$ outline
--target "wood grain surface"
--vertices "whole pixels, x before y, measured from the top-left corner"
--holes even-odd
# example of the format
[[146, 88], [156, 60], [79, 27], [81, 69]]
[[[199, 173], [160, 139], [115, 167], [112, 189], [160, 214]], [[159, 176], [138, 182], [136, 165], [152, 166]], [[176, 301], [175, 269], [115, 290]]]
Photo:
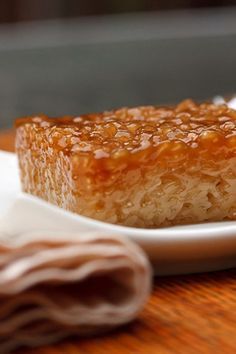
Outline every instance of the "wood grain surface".
[[[164, 277], [155, 279], [152, 295], [146, 307], [135, 322], [119, 329], [105, 336], [89, 339], [70, 339], [65, 342], [42, 348], [28, 350], [24, 349], [19, 353], [24, 354], [126, 354], [130, 353], [139, 354], [171, 354], [175, 353], [182, 354], [236, 354], [236, 269], [218, 272], [193, 275]], [[10, 132], [0, 133], [0, 149], [13, 150], [14, 133]]]

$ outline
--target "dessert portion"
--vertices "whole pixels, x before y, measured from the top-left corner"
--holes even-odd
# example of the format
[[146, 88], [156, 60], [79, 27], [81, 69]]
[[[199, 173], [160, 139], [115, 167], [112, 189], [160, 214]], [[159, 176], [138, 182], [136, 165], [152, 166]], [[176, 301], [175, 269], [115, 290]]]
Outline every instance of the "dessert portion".
[[229, 108], [226, 104], [218, 105], [211, 103], [198, 104], [189, 99], [173, 107], [162, 107], [148, 106], [132, 108], [124, 108], [97, 114], [89, 114], [76, 117], [50, 118], [46, 116], [28, 117], [17, 120], [16, 148], [19, 160], [23, 190], [73, 212], [107, 222], [130, 226], [152, 228], [173, 225], [236, 219], [236, 110]]

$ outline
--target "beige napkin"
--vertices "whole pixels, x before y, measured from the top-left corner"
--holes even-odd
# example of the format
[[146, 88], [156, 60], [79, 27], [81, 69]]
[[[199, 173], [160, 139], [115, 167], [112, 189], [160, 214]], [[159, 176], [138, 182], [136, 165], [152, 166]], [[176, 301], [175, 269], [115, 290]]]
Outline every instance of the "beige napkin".
[[79, 235], [71, 234], [55, 234], [43, 232], [38, 234], [19, 235], [13, 238], [5, 237], [0, 237], [0, 343], [1, 353], [10, 351], [22, 345], [31, 346], [41, 345], [54, 342], [70, 335], [90, 335], [105, 331], [134, 319], [147, 301], [151, 287], [151, 269], [148, 261], [142, 250], [135, 244], [125, 238], [118, 236], [108, 236], [92, 233]]

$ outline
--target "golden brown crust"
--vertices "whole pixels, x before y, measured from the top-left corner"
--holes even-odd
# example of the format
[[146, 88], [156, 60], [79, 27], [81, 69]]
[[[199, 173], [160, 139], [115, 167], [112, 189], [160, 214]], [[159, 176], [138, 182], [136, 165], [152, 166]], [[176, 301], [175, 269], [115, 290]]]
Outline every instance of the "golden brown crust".
[[171, 144], [166, 152], [171, 149], [177, 144], [180, 150], [187, 148], [191, 148], [194, 152], [196, 148], [209, 148], [221, 147], [224, 143], [230, 150], [236, 145], [236, 111], [228, 108], [225, 104], [219, 106], [209, 103], [204, 103], [199, 105], [189, 99], [174, 107], [162, 107], [148, 106], [133, 108], [124, 108], [117, 110], [102, 113], [85, 115], [75, 117], [49, 118], [45, 116], [32, 117], [19, 119], [15, 122], [17, 127], [26, 124], [34, 124], [37, 129], [50, 133], [49, 138], [52, 144], [59, 150], [67, 149], [70, 153], [79, 153], [90, 155], [95, 159], [106, 158], [116, 158], [120, 156], [131, 154], [135, 154], [141, 151], [152, 148], [160, 148], [165, 143]]

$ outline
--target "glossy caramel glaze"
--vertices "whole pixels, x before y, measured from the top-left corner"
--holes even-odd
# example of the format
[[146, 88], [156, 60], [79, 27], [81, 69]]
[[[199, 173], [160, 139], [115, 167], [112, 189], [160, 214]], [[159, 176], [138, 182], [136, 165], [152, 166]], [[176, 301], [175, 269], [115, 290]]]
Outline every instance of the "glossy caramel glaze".
[[218, 106], [210, 103], [197, 104], [189, 99], [174, 107], [163, 107], [147, 106], [135, 108], [127, 108], [96, 114], [84, 115], [77, 117], [50, 118], [42, 116], [18, 119], [16, 123], [17, 128], [23, 124], [33, 124], [38, 129], [48, 135], [48, 142], [59, 150], [69, 153], [78, 154], [91, 157], [97, 160], [102, 159], [115, 160], [121, 158], [135, 160], [134, 156], [143, 155], [152, 158], [151, 153], [157, 151], [161, 159], [168, 158], [174, 154], [176, 159], [180, 158], [187, 154], [196, 154], [200, 150], [207, 153], [214, 154], [232, 155], [236, 154], [236, 111], [229, 108], [225, 105]]

